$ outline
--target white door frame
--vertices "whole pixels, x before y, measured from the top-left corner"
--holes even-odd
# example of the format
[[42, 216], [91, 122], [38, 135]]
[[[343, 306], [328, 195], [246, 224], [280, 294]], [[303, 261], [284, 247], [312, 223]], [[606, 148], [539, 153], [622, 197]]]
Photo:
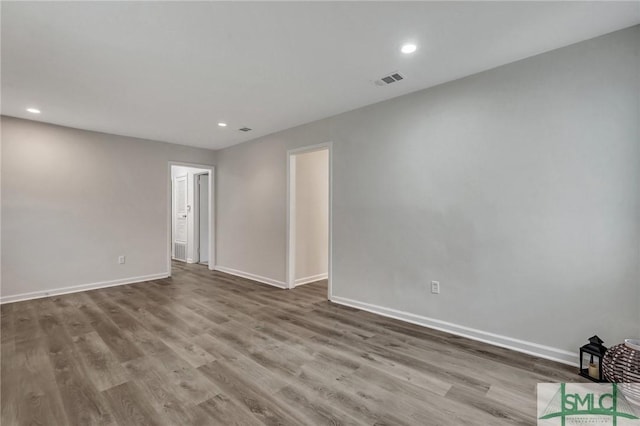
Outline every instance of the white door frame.
[[168, 194], [167, 209], [168, 214], [167, 221], [167, 267], [168, 275], [171, 276], [172, 270], [172, 258], [171, 254], [172, 238], [172, 186], [171, 167], [175, 166], [192, 167], [207, 170], [209, 174], [209, 209], [208, 213], [209, 219], [209, 258], [208, 269], [213, 271], [215, 263], [215, 198], [215, 167], [211, 165], [207, 165], [174, 161], [169, 161], [167, 168], [167, 196]]
[[287, 211], [286, 220], [287, 224], [286, 229], [287, 234], [286, 255], [286, 274], [287, 288], [292, 289], [295, 287], [295, 253], [296, 249], [295, 220], [295, 180], [296, 176], [295, 161], [295, 155], [324, 150], [328, 150], [328, 174], [329, 178], [328, 223], [329, 227], [328, 232], [328, 293], [327, 298], [331, 301], [332, 289], [332, 228], [333, 230], [332, 207], [333, 192], [332, 185], [333, 180], [332, 173], [332, 142], [327, 142], [319, 144], [308, 146], [287, 151]]

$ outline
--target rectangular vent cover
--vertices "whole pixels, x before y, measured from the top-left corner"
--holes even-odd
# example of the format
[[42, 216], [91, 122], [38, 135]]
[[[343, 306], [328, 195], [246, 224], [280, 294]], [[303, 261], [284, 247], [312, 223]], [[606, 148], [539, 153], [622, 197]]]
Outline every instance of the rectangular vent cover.
[[405, 77], [399, 73], [398, 72], [394, 72], [375, 81], [375, 85], [382, 86], [394, 83], [403, 80]]
[[186, 261], [186, 245], [187, 244], [174, 242], [174, 259], [184, 261]]

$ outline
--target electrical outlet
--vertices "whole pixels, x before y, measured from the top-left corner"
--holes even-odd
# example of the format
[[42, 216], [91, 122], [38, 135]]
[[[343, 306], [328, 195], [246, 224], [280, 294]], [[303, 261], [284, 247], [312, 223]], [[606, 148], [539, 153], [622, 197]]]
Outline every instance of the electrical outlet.
[[431, 281], [431, 293], [435, 294], [439, 294], [440, 292], [440, 282], [438, 281]]
[[126, 257], [123, 255], [122, 255], [118, 257], [118, 263], [121, 264], [125, 264], [126, 262]]

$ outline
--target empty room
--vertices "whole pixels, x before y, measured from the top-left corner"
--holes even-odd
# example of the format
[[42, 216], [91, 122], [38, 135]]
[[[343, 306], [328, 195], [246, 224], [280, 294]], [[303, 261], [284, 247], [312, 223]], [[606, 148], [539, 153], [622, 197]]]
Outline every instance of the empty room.
[[1, 426], [277, 425], [640, 425], [640, 1], [269, 2], [1, 1], [0, 6], [1, 75], [0, 164], [0, 422]]

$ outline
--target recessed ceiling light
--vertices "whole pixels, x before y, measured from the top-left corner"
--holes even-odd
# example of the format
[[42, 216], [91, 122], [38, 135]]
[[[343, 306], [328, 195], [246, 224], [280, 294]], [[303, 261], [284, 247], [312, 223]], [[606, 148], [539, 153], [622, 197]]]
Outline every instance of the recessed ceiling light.
[[401, 52], [407, 54], [408, 54], [412, 53], [416, 51], [417, 47], [415, 44], [404, 44], [401, 48]]
[[219, 122], [218, 125], [220, 127], [226, 127], [227, 125], [227, 124], [223, 122]]
[[34, 114], [39, 114], [42, 112], [39, 109], [30, 107], [31, 108], [27, 108], [26, 111]]

